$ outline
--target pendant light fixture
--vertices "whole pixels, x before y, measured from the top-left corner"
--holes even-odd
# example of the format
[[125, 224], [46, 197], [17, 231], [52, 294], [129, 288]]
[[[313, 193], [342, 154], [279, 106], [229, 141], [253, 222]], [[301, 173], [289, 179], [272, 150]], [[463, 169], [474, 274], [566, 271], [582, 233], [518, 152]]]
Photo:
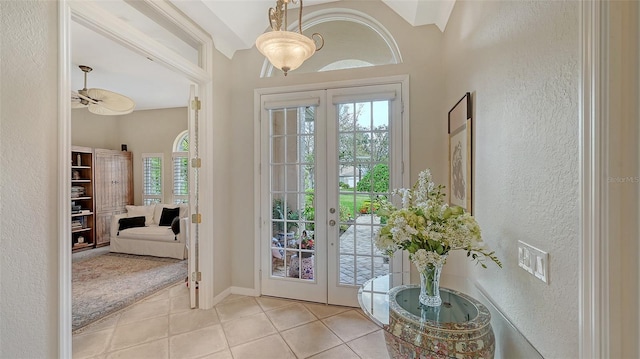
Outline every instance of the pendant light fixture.
[[[270, 62], [273, 66], [282, 70], [286, 76], [288, 72], [297, 69], [306, 60], [323, 47], [324, 43], [323, 37], [319, 33], [314, 33], [311, 38], [307, 37], [302, 34], [302, 16], [303, 0], [277, 0], [276, 7], [269, 9], [268, 14], [270, 26], [273, 31], [267, 32], [259, 36], [256, 41], [256, 47]], [[300, 1], [298, 25], [299, 32], [287, 31], [287, 9], [289, 3], [296, 3]], [[317, 38], [318, 44], [316, 44], [315, 38]]]

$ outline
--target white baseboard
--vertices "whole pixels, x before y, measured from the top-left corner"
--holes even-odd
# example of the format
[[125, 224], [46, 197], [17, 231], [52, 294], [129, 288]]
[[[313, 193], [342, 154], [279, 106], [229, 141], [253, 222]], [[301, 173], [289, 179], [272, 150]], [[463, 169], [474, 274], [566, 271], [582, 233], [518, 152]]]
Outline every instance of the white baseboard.
[[221, 302], [223, 300], [228, 296], [231, 294], [231, 288], [229, 287], [219, 294], [214, 297], [212, 302], [212, 306], [214, 306]]
[[240, 287], [236, 287], [232, 286], [231, 288], [230, 286], [231, 294], [250, 296], [254, 296], [255, 297], [260, 296], [260, 294], [257, 289], [251, 288]]
[[214, 306], [223, 301], [227, 297], [232, 294], [238, 295], [258, 297], [260, 293], [255, 289], [251, 288], [237, 287], [232, 287], [227, 288], [219, 294], [213, 298], [213, 304]]

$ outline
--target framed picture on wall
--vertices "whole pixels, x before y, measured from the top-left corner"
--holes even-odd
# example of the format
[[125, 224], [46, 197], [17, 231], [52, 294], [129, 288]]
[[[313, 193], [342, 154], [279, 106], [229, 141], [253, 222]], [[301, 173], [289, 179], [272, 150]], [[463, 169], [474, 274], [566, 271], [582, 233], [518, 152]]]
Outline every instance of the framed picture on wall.
[[449, 156], [449, 204], [463, 207], [467, 212], [472, 213], [472, 116], [471, 97], [468, 91], [453, 107], [448, 114]]

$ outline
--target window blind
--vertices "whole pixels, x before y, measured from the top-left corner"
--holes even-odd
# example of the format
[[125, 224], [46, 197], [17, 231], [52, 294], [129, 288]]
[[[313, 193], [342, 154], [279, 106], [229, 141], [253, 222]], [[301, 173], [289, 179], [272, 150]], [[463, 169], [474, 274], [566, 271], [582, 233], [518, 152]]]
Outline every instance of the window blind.
[[174, 152], [173, 157], [173, 195], [175, 204], [188, 203], [189, 193], [189, 180], [188, 176], [189, 172], [189, 167], [188, 152]]
[[143, 194], [143, 201], [145, 205], [162, 202], [163, 195], [162, 176], [163, 167], [162, 160], [162, 154], [142, 154], [142, 163], [143, 167], [142, 172], [143, 186], [142, 184]]

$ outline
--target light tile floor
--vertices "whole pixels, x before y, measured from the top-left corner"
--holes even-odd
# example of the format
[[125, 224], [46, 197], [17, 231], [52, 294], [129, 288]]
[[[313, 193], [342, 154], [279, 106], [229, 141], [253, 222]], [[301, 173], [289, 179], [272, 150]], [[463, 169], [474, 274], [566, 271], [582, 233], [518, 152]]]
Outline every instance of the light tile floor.
[[89, 358], [168, 358], [251, 359], [274, 358], [388, 358], [382, 330], [366, 318], [359, 309], [280, 299], [268, 297], [251, 297], [231, 295], [210, 310], [189, 310], [187, 287], [183, 283], [164, 290], [134, 305], [82, 329], [73, 335], [73, 355], [74, 359]]

